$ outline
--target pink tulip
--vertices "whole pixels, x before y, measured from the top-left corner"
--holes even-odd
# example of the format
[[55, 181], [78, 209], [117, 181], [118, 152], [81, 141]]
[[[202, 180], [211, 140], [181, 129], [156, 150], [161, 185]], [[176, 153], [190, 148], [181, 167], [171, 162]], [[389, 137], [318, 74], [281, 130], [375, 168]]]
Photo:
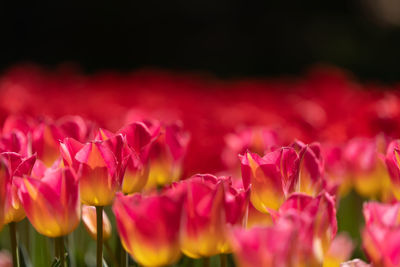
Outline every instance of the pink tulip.
[[263, 158], [257, 155], [258, 154], [248, 152], [241, 156], [240, 155], [243, 184], [244, 188], [247, 189], [251, 186], [250, 199], [255, 208], [262, 212], [268, 212], [272, 210], [277, 210], [287, 197], [298, 188], [299, 170], [299, 157], [293, 148], [282, 148], [266, 154]]
[[108, 147], [105, 141], [95, 141], [86, 144], [76, 153], [75, 158], [81, 164], [80, 171], [80, 183], [79, 181], [81, 200], [84, 204], [94, 206], [106, 206], [111, 204], [114, 198], [116, 192], [120, 187], [120, 180], [118, 176], [118, 162], [113, 152]]
[[387, 149], [385, 161], [390, 177], [392, 187], [392, 191], [397, 199], [398, 200], [400, 200], [400, 140], [393, 140], [389, 145]]
[[125, 196], [121, 193], [118, 193], [113, 206], [113, 211], [116, 217], [118, 231], [123, 245], [127, 252], [140, 264], [144, 266], [163, 266], [172, 264], [178, 261], [181, 255], [179, 243], [179, 232], [182, 201], [177, 195], [167, 194], [147, 196], [136, 195]]
[[51, 237], [58, 237], [66, 235], [70, 233], [78, 226], [80, 219], [80, 203], [78, 185], [78, 180], [73, 170], [67, 168], [59, 169], [49, 171], [41, 180], [31, 177], [19, 178], [15, 178], [20, 190], [18, 192], [22, 205], [29, 220], [35, 229], [42, 234]]
[[392, 267], [400, 265], [400, 255], [398, 252], [400, 249], [400, 203], [390, 204], [383, 204], [375, 202], [370, 202], [365, 204], [364, 205], [363, 210], [366, 223], [364, 230], [362, 231], [363, 245], [364, 250], [373, 265], [385, 267]]
[[8, 166], [7, 170], [9, 179], [6, 184], [6, 191], [5, 214], [5, 219], [4, 223], [7, 224], [13, 222], [19, 222], [25, 217], [25, 213], [23, 208], [18, 197], [18, 187], [14, 181], [14, 177], [21, 177], [25, 175], [30, 175], [32, 169], [36, 160], [36, 156], [32, 156], [24, 159], [21, 155], [13, 152], [5, 152], [0, 154], [8, 162], [7, 166]]
[[230, 227], [236, 225], [244, 225], [244, 218], [248, 202], [248, 192], [243, 190], [237, 190], [232, 187], [229, 179], [205, 174], [207, 175], [196, 175], [189, 179], [181, 182], [174, 185], [175, 190], [180, 189], [186, 192], [180, 237], [181, 241], [181, 250], [188, 256], [194, 258], [207, 257], [222, 253], [229, 253], [231, 250], [228, 237]]
[[[96, 208], [92, 206], [83, 205], [82, 208], [82, 221], [85, 227], [85, 228], [91, 237], [95, 240], [97, 240], [97, 227], [96, 212]], [[102, 225], [103, 232], [102, 239], [103, 237], [103, 242], [107, 240], [111, 237], [112, 232], [112, 228], [111, 223], [107, 215], [103, 209], [103, 227]]]

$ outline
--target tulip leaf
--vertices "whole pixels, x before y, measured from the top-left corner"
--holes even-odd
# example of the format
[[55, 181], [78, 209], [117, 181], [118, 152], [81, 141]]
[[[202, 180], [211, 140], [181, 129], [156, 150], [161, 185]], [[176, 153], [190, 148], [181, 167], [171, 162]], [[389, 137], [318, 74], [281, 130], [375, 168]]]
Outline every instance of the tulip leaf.
[[51, 267], [61, 267], [61, 262], [58, 258], [54, 258], [53, 263], [52, 261]]

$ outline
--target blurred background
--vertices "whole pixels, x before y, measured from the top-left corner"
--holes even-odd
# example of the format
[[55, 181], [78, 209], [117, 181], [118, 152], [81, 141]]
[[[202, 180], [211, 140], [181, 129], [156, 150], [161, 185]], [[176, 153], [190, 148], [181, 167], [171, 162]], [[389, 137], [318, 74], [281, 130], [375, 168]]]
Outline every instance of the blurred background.
[[14, 65], [28, 62], [51, 68], [60, 64], [78, 67], [85, 73], [107, 70], [129, 71], [138, 69], [151, 68], [206, 72], [221, 78], [298, 74], [317, 63], [328, 64], [349, 70], [362, 80], [390, 82], [400, 80], [400, 70], [398, 64], [400, 57], [400, 1], [393, 0], [283, 1], [206, 0], [186, 1], [178, 0], [164, 1], [82, 1], [30, 2], [22, 4], [14, 1], [3, 1], [0, 7], [0, 30], [1, 34], [0, 71], [4, 71]]

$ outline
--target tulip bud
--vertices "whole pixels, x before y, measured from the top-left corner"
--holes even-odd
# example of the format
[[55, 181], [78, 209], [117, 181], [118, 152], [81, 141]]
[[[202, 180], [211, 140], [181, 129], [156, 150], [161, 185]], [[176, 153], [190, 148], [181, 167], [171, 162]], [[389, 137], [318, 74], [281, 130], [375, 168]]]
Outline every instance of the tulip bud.
[[287, 195], [295, 190], [298, 182], [299, 159], [293, 148], [282, 148], [266, 154], [263, 158], [254, 153], [247, 152], [242, 156], [240, 156], [242, 173], [243, 185], [245, 189], [250, 188], [251, 185], [250, 199], [255, 208], [262, 212], [268, 212], [272, 210], [277, 210], [284, 201]]
[[323, 159], [321, 155], [321, 149], [319, 143], [314, 143], [306, 146], [303, 142], [298, 141], [293, 145], [299, 147], [300, 168], [299, 173], [299, 192], [301, 192], [311, 196], [317, 196], [324, 186], [323, 173]]
[[[281, 266], [286, 267], [298, 266], [292, 258], [296, 231], [291, 225], [285, 224], [262, 228], [263, 227], [255, 227], [248, 230], [239, 228], [235, 228], [232, 233], [232, 243], [233, 243], [235, 259], [239, 267], [252, 267], [256, 266], [269, 267]], [[291, 264], [292, 260], [294, 264]]]
[[92, 206], [103, 206], [110, 205], [114, 199], [115, 193], [120, 187], [117, 169], [117, 160], [113, 153], [103, 141], [94, 141], [83, 146], [81, 150], [78, 151], [75, 157], [76, 160], [81, 163], [80, 178], [80, 184], [79, 182], [81, 199], [84, 204]]
[[390, 186], [390, 178], [385, 166], [384, 154], [386, 150], [386, 142], [377, 136], [376, 138], [358, 138], [349, 141], [344, 151], [344, 158], [348, 165], [350, 177], [354, 184], [356, 191], [361, 195], [370, 198], [378, 198], [388, 202], [393, 198]]
[[395, 140], [390, 143], [387, 149], [385, 161], [390, 177], [392, 187], [392, 191], [396, 199], [400, 200], [400, 142], [399, 140]]
[[390, 204], [383, 204], [375, 202], [364, 203], [363, 211], [366, 223], [364, 230], [362, 231], [363, 245], [364, 250], [373, 265], [385, 267], [399, 266], [400, 262], [399, 252], [400, 246], [400, 203]]
[[337, 228], [336, 211], [334, 198], [327, 193], [322, 193], [315, 198], [301, 193], [295, 193], [280, 207], [279, 213], [282, 218], [286, 218], [287, 215], [291, 216], [294, 214], [301, 214], [312, 220], [308, 223], [311, 228], [311, 232], [306, 235], [312, 235], [305, 238], [312, 240], [313, 248], [313, 254], [317, 261], [322, 263], [324, 256], [327, 252], [337, 232]]
[[[82, 220], [85, 227], [90, 236], [95, 240], [97, 240], [97, 227], [96, 212], [96, 208], [93, 206], [82, 205]], [[103, 236], [103, 242], [107, 240], [111, 237], [112, 232], [112, 228], [111, 224], [107, 215], [103, 209], [103, 233], [102, 238]]]
[[336, 236], [333, 240], [324, 258], [323, 267], [335, 267], [340, 266], [341, 263], [350, 259], [350, 257], [354, 248], [354, 244], [353, 242], [347, 234], [341, 233]]
[[124, 157], [123, 161], [124, 175], [122, 187], [122, 191], [127, 194], [138, 192], [144, 188], [148, 180], [149, 174], [149, 167], [146, 149], [148, 150], [154, 138], [152, 137], [149, 129], [143, 122], [135, 122], [124, 127], [118, 132], [125, 136], [127, 147], [124, 151]]
[[184, 156], [185, 156], [190, 137], [189, 137], [188, 133], [184, 132], [180, 124], [174, 123], [166, 126], [158, 125], [157, 124], [151, 127], [152, 135], [155, 140], [148, 148], [145, 157], [149, 159], [150, 165], [150, 171], [148, 180], [145, 188], [150, 189], [169, 184], [180, 179], [182, 172], [182, 165]]
[[40, 233], [49, 237], [58, 237], [66, 235], [70, 233], [78, 226], [80, 219], [80, 204], [78, 188], [78, 180], [73, 170], [66, 168], [49, 171], [41, 180], [30, 177], [22, 178], [15, 178], [16, 182], [20, 189], [18, 193], [26, 214], [33, 227]]
[[229, 228], [233, 225], [242, 225], [248, 202], [248, 191], [239, 191], [231, 187], [228, 179], [223, 177], [219, 178], [207, 174], [205, 175], [196, 175], [189, 179], [181, 182], [174, 185], [175, 188], [183, 187], [186, 194], [183, 213], [180, 239], [181, 237], [181, 249], [183, 253], [190, 257], [194, 258], [207, 257], [222, 253], [229, 253], [231, 249], [228, 238], [228, 234]]
[[25, 175], [30, 175], [32, 169], [36, 160], [36, 156], [32, 156], [28, 158], [24, 158], [20, 155], [16, 153], [12, 152], [6, 152], [0, 154], [8, 161], [8, 175], [9, 179], [6, 185], [6, 192], [5, 213], [5, 224], [12, 222], [19, 222], [25, 217], [25, 213], [23, 208], [18, 197], [18, 188], [13, 179], [15, 177], [21, 177]]
[[127, 252], [140, 264], [144, 266], [163, 266], [173, 264], [178, 261], [181, 255], [179, 244], [179, 232], [181, 213], [181, 201], [167, 194], [148, 196], [135, 195], [125, 196], [121, 193], [118, 193], [113, 206], [113, 211], [116, 217], [117, 227], [123, 245]]
[[27, 156], [30, 149], [28, 142], [28, 139], [25, 134], [18, 130], [14, 130], [1, 136], [0, 137], [0, 152], [14, 152], [19, 154], [23, 156]]

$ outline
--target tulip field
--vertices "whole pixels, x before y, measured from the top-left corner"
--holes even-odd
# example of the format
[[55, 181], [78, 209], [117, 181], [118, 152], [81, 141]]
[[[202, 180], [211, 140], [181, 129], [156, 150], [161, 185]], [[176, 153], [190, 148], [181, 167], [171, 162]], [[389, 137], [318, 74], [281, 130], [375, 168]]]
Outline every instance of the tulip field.
[[66, 69], [46, 70], [33, 66], [19, 66], [2, 73], [0, 81], [0, 267], [11, 266], [89, 266], [260, 267], [400, 267], [400, 115], [400, 84], [387, 85], [359, 81], [349, 73], [330, 67], [316, 67], [301, 76], [266, 79], [250, 79], [222, 80], [201, 74], [155, 71], [148, 70], [122, 74], [109, 72], [85, 75]]

